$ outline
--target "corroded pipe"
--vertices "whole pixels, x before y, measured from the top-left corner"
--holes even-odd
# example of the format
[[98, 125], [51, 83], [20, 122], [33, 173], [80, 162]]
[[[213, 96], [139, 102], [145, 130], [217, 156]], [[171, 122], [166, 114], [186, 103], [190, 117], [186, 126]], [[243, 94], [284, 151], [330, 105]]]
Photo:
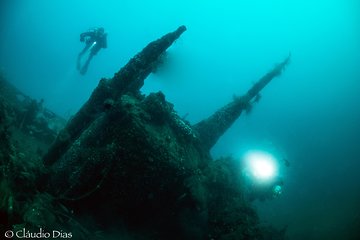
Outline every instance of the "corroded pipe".
[[250, 88], [246, 94], [240, 97], [236, 97], [234, 100], [217, 111], [212, 115], [206, 119], [198, 123], [193, 126], [194, 130], [196, 130], [198, 134], [200, 139], [206, 148], [210, 150], [214, 146], [218, 140], [225, 132], [236, 120], [241, 114], [243, 110], [246, 110], [251, 102], [252, 99], [256, 97], [263, 88], [275, 77], [279, 76], [282, 72], [290, 60], [290, 54], [283, 62], [278, 65], [259, 80]]

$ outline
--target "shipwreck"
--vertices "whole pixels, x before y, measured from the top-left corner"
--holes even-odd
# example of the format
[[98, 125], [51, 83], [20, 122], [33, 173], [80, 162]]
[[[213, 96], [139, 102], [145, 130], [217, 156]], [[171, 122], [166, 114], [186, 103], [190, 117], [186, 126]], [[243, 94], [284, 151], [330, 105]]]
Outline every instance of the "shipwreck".
[[150, 43], [134, 57], [110, 79], [101, 79], [88, 100], [80, 109], [51, 140], [47, 139], [46, 151], [38, 153], [38, 162], [27, 170], [31, 176], [22, 176], [28, 183], [26, 194], [20, 193], [16, 188], [19, 181], [13, 174], [20, 163], [18, 151], [11, 140], [11, 105], [5, 98], [1, 99], [1, 162], [2, 170], [0, 190], [2, 194], [0, 201], [0, 214], [5, 220], [0, 223], [1, 229], [24, 227], [55, 229], [61, 227], [64, 231], [71, 232], [74, 239], [110, 239], [115, 235], [130, 239], [267, 239], [270, 230], [261, 225], [253, 209], [244, 196], [236, 162], [230, 158], [212, 159], [210, 151], [219, 139], [244, 112], [258, 99], [260, 92], [271, 80], [280, 75], [290, 60], [290, 56], [277, 65], [254, 84], [244, 95], [237, 97], [207, 118], [195, 124], [191, 124], [179, 116], [162, 92], [152, 93], [146, 96], [141, 93], [141, 88], [163, 54], [187, 30], [184, 25], [177, 29]]

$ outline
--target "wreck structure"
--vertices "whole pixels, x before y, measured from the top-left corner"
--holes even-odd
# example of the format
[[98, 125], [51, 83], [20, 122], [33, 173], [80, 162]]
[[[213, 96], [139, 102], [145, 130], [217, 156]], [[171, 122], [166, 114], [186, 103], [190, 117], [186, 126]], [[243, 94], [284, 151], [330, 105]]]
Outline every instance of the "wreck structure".
[[147, 96], [142, 95], [140, 91], [146, 78], [156, 66], [159, 59], [166, 51], [187, 29], [184, 25], [177, 29], [150, 43], [110, 79], [102, 79], [88, 100], [73, 118], [71, 118], [43, 157], [43, 162], [48, 170], [38, 183], [38, 189], [43, 193], [50, 193], [54, 199], [73, 211], [76, 216], [86, 216], [103, 229], [112, 228], [125, 229], [130, 239], [262, 239], [262, 234], [255, 213], [244, 198], [236, 163], [228, 158], [213, 160], [210, 154], [210, 150], [224, 133], [236, 120], [258, 97], [260, 92], [271, 80], [280, 75], [290, 60], [290, 56], [257, 81], [243, 96], [237, 97], [203, 121], [193, 125], [178, 116], [171, 103], [167, 102], [163, 93], [152, 93]]

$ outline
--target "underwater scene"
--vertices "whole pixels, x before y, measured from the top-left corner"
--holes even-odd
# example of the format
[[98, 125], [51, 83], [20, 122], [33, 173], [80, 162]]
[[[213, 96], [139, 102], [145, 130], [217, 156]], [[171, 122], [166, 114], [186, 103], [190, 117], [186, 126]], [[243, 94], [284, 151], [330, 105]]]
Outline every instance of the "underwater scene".
[[360, 240], [360, 1], [356, 0], [252, 0], [184, 0], [180, 1], [146, 0], [1, 0], [0, 5], [0, 239], [155, 240]]

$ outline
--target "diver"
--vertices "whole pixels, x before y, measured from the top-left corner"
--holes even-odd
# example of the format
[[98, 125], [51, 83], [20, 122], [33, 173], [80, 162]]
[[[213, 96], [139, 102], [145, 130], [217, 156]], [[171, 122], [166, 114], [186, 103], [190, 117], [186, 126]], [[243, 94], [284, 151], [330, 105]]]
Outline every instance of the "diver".
[[251, 188], [248, 190], [249, 201], [253, 201], [257, 199], [261, 201], [263, 201], [273, 199], [281, 195], [282, 194], [282, 190], [284, 183], [283, 179], [280, 177], [278, 177], [273, 180], [269, 182], [257, 183], [251, 184]]
[[[77, 68], [80, 72], [80, 74], [84, 75], [87, 71], [89, 64], [93, 57], [94, 56], [98, 53], [100, 49], [105, 48], [107, 48], [107, 33], [104, 32], [104, 28], [100, 27], [99, 28], [95, 28], [88, 31], [80, 34], [80, 41], [85, 43], [86, 44], [84, 48], [79, 54], [77, 60]], [[84, 65], [81, 68], [81, 60], [82, 56], [90, 49], [90, 52], [88, 57]]]

